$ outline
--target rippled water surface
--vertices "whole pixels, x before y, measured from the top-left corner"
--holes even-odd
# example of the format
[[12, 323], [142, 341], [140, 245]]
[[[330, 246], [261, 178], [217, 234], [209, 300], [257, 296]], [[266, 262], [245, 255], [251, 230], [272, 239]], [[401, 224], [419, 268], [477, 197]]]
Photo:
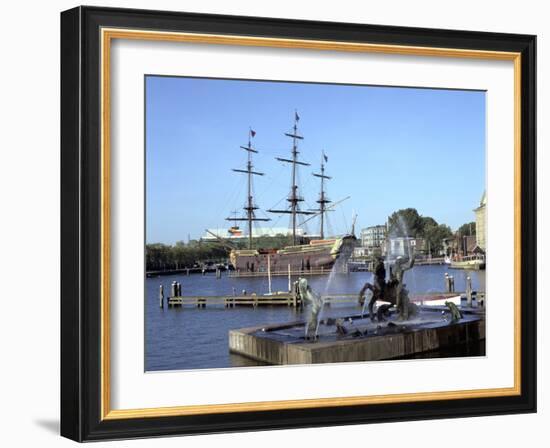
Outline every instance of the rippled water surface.
[[[145, 279], [145, 363], [147, 371], [218, 368], [237, 366], [259, 365], [259, 363], [237, 355], [230, 354], [228, 348], [228, 330], [268, 324], [283, 323], [302, 319], [302, 312], [291, 307], [281, 306], [276, 307], [264, 306], [253, 308], [244, 307], [230, 308], [209, 305], [205, 308], [186, 307], [160, 309], [158, 295], [159, 285], [163, 283], [165, 294], [169, 291], [171, 282], [177, 279], [182, 285], [183, 295], [233, 295], [233, 288], [239, 293], [244, 289], [249, 293], [265, 294], [268, 290], [268, 278], [235, 279], [226, 277], [225, 273], [217, 280], [214, 273], [204, 276], [197, 274], [187, 276], [183, 274]], [[450, 270], [445, 266], [418, 266], [405, 273], [405, 282], [412, 295], [430, 292], [440, 292], [444, 290], [444, 273], [448, 272], [455, 277], [455, 290], [460, 291], [465, 289], [465, 277], [471, 275], [474, 290], [485, 291], [485, 271]], [[328, 276], [319, 276], [308, 278], [314, 292], [357, 293], [366, 281], [372, 281], [372, 273], [335, 274], [327, 286]], [[331, 316], [359, 313], [361, 307], [341, 304], [325, 309], [324, 315]], [[273, 277], [272, 282], [272, 291], [287, 291], [289, 280], [285, 277]], [[483, 353], [441, 353], [438, 356], [460, 356]]]

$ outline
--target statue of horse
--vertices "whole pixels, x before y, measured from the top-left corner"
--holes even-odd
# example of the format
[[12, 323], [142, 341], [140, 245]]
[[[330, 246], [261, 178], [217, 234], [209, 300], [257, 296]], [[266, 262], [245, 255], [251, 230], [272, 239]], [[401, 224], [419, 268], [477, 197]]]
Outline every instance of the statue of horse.
[[[368, 282], [363, 286], [359, 293], [359, 303], [366, 306], [365, 295], [370, 290], [368, 305], [369, 315], [371, 321], [375, 322], [375, 316], [378, 321], [385, 321], [384, 316], [388, 313], [389, 309], [397, 304], [396, 294], [397, 292], [397, 285], [393, 280], [384, 284], [383, 288], [381, 289]], [[390, 302], [390, 306], [381, 306], [375, 312], [374, 308], [376, 301]], [[401, 292], [403, 295], [404, 287]]]
[[[381, 274], [386, 272], [380, 268], [380, 273], [376, 268], [375, 277], [375, 285], [371, 284], [367, 282], [360, 291], [359, 296], [359, 302], [363, 305], [365, 292], [369, 289], [372, 293], [368, 306], [370, 319], [374, 322], [374, 305], [377, 300], [388, 302], [393, 306], [395, 306], [399, 314], [399, 320], [407, 320], [410, 314], [416, 314], [417, 308], [415, 304], [410, 303], [408, 293], [404, 283], [404, 274], [414, 266], [415, 257], [413, 248], [409, 246], [408, 257], [398, 256], [395, 261], [390, 282], [385, 282]], [[383, 315], [389, 311], [389, 307], [385, 307], [376, 314], [379, 321], [384, 320]]]
[[[389, 281], [382, 290], [367, 282], [359, 292], [359, 303], [364, 306], [368, 305], [369, 315], [371, 321], [379, 320], [381, 323], [389, 313], [390, 308], [396, 307], [400, 315], [400, 320], [407, 320], [409, 316], [417, 313], [418, 309], [417, 305], [409, 301], [408, 292], [404, 284], [402, 288], [398, 288], [398, 284], [394, 281]], [[377, 300], [390, 303], [382, 305], [375, 311], [374, 307]], [[365, 297], [366, 291], [370, 291], [368, 303], [366, 302]], [[398, 302], [397, 298], [398, 290], [400, 290], [401, 299]]]

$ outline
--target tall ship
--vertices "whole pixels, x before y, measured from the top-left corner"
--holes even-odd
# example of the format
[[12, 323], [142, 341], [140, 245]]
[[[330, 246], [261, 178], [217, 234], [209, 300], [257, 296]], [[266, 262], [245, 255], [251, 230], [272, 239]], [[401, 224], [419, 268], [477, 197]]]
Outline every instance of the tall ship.
[[[287, 207], [279, 209], [267, 209], [268, 213], [276, 215], [290, 215], [290, 225], [286, 236], [291, 239], [292, 245], [279, 248], [268, 248], [254, 247], [254, 223], [271, 221], [270, 217], [259, 217], [256, 212], [259, 208], [255, 201], [253, 193], [253, 178], [265, 174], [254, 170], [252, 156], [259, 151], [252, 146], [252, 139], [256, 133], [250, 129], [248, 136], [248, 145], [239, 147], [248, 153], [245, 169], [233, 169], [233, 171], [245, 175], [247, 183], [247, 193], [243, 216], [233, 216], [225, 219], [234, 223], [227, 232], [232, 236], [244, 236], [237, 222], [245, 222], [248, 228], [247, 248], [230, 248], [230, 261], [235, 271], [236, 276], [259, 275], [263, 273], [280, 274], [292, 273], [315, 274], [330, 273], [335, 265], [341, 270], [346, 270], [346, 263], [352, 252], [356, 242], [353, 226], [349, 234], [333, 237], [325, 235], [327, 226], [327, 215], [340, 201], [333, 203], [328, 198], [326, 192], [326, 182], [332, 178], [325, 173], [327, 158], [323, 151], [319, 171], [311, 174], [319, 180], [320, 190], [316, 209], [303, 210], [304, 198], [297, 183], [299, 166], [310, 166], [310, 164], [299, 159], [299, 142], [305, 138], [298, 131], [299, 115], [295, 112], [294, 123], [291, 131], [284, 135], [292, 140], [290, 158], [276, 157], [276, 161], [291, 164], [291, 187], [286, 199]], [[301, 226], [315, 217], [319, 219], [319, 235], [307, 236], [301, 230]]]

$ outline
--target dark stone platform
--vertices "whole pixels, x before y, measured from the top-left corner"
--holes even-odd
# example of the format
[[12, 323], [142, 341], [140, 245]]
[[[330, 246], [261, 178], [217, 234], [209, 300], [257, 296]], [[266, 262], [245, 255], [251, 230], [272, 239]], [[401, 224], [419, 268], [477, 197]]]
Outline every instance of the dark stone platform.
[[304, 322], [264, 326], [229, 331], [229, 351], [266, 363], [277, 365], [371, 361], [405, 358], [420, 353], [477, 342], [485, 339], [485, 313], [477, 309], [463, 310], [464, 316], [459, 322], [451, 323], [445, 307], [422, 307], [418, 315], [406, 322], [398, 322], [395, 315], [391, 315], [386, 322], [371, 322], [368, 316], [346, 316], [342, 317], [346, 335], [338, 334], [334, 319], [329, 318], [321, 319], [318, 339], [314, 341], [304, 340]]

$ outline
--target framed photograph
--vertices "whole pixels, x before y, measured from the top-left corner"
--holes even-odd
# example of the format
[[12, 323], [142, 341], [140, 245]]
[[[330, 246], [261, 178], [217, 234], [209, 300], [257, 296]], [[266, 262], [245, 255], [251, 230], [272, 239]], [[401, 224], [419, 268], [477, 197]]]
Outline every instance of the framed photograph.
[[536, 283], [535, 36], [153, 11], [79, 7], [61, 13], [61, 233], [62, 237], [61, 434], [78, 441], [536, 412]]

